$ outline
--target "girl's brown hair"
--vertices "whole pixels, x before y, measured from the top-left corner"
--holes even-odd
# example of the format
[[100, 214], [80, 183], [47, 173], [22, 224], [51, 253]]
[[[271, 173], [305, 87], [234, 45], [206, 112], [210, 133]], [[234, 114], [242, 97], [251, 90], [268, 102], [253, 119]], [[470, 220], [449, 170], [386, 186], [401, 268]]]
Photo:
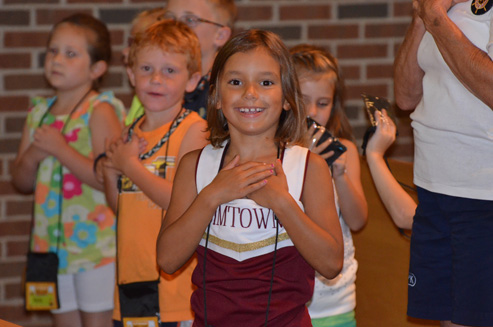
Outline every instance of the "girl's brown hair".
[[303, 144], [303, 138], [306, 131], [305, 115], [304, 108], [301, 101], [301, 94], [295, 69], [288, 50], [278, 36], [272, 32], [260, 30], [247, 30], [238, 34], [227, 42], [218, 53], [213, 65], [210, 79], [211, 83], [209, 92], [207, 121], [210, 134], [209, 140], [213, 146], [220, 147], [222, 143], [230, 137], [227, 122], [221, 110], [217, 108], [217, 104], [220, 97], [218, 86], [227, 60], [236, 53], [245, 53], [260, 47], [265, 49], [280, 65], [280, 69], [281, 83], [284, 101], [288, 106], [290, 110], [282, 110], [278, 127], [276, 131], [275, 138], [276, 143], [280, 145], [293, 144]]
[[110, 34], [105, 24], [98, 19], [90, 15], [82, 13], [77, 13], [63, 19], [54, 25], [48, 39], [48, 44], [50, 43], [53, 33], [59, 25], [66, 23], [85, 29], [93, 33], [88, 39], [89, 48], [88, 52], [90, 56], [92, 64], [101, 60], [106, 62], [109, 66], [111, 59], [111, 43]]
[[344, 110], [345, 88], [343, 77], [336, 58], [328, 51], [321, 47], [306, 44], [302, 44], [292, 48], [290, 52], [296, 68], [298, 76], [309, 74], [324, 74], [334, 72], [336, 77], [331, 114], [325, 127], [335, 136], [340, 138], [353, 140], [352, 129]]

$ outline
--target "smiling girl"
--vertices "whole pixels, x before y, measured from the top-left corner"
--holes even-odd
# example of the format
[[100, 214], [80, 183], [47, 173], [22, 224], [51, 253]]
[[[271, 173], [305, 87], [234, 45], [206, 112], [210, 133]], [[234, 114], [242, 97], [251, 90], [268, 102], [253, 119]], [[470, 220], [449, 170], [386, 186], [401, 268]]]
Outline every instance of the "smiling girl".
[[333, 189], [329, 169], [322, 158], [301, 147], [305, 131], [305, 115], [300, 102], [300, 93], [293, 64], [286, 48], [277, 35], [267, 31], [251, 30], [238, 34], [221, 49], [214, 63], [211, 76], [212, 92], [209, 98], [208, 125], [211, 143], [202, 150], [191, 152], [182, 159], [175, 178], [171, 200], [158, 240], [158, 262], [162, 269], [169, 273], [176, 271], [196, 252], [198, 256], [198, 264], [191, 279], [197, 288], [192, 297], [192, 307], [195, 313], [194, 326], [312, 326], [305, 304], [310, 299], [313, 288], [314, 268], [328, 278], [336, 277], [342, 266], [342, 237], [333, 199]]

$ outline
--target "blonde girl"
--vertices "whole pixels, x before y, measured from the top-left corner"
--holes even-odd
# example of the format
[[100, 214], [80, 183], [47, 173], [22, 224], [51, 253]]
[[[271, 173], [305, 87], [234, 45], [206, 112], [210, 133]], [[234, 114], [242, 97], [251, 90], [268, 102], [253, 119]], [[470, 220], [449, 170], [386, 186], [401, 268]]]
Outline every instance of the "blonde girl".
[[[290, 49], [298, 75], [307, 115], [320, 124], [326, 127], [331, 134], [339, 139], [346, 146], [347, 151], [334, 161], [331, 168], [335, 191], [339, 217], [344, 239], [344, 265], [341, 273], [334, 280], [328, 280], [320, 274], [316, 274], [314, 295], [308, 307], [312, 318], [313, 325], [319, 327], [355, 327], [354, 310], [356, 304], [355, 285], [357, 263], [354, 258], [354, 248], [351, 235], [351, 231], [361, 230], [367, 221], [367, 205], [360, 179], [360, 168], [359, 155], [356, 147], [352, 140], [352, 134], [350, 125], [344, 111], [344, 86], [339, 66], [335, 58], [327, 51], [322, 48], [310, 45], [300, 45]], [[326, 141], [314, 145], [312, 151], [320, 154], [331, 142], [331, 138]], [[308, 131], [306, 145], [310, 146], [311, 140], [319, 138], [321, 131], [314, 135], [314, 130], [312, 126]], [[334, 152], [330, 151], [320, 155], [325, 159], [331, 156]]]

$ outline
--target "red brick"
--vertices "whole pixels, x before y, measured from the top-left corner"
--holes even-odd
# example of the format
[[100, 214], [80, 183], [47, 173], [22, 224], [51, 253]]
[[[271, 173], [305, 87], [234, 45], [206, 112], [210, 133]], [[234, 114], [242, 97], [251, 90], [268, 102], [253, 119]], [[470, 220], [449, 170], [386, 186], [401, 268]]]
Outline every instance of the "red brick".
[[75, 13], [81, 13], [92, 14], [92, 10], [90, 9], [77, 8], [63, 9], [43, 9], [45, 8], [36, 10], [36, 23], [39, 25], [52, 25], [66, 17], [67, 17]]
[[17, 277], [22, 276], [22, 275], [25, 270], [25, 260], [22, 261], [24, 262], [18, 262], [0, 263], [0, 278], [9, 277]]
[[133, 93], [117, 93], [116, 96], [119, 99], [124, 102], [125, 108], [130, 108], [131, 103], [133, 98]]
[[21, 256], [25, 256], [27, 254], [29, 246], [29, 242], [27, 236], [25, 241], [8, 241], [7, 244], [7, 257]]
[[342, 58], [346, 59], [351, 58], [351, 59], [364, 58], [378, 58], [387, 57], [388, 53], [387, 45], [381, 44], [369, 44], [365, 45], [357, 44], [351, 45], [341, 45], [337, 47], [337, 56], [340, 60]]
[[25, 197], [27, 198], [24, 200], [11, 200], [6, 202], [6, 212], [7, 216], [22, 215], [28, 215], [32, 213], [33, 205], [33, 203], [32, 198]]
[[122, 72], [123, 73], [112, 73], [114, 72], [107, 74], [103, 77], [103, 82], [101, 86], [101, 87], [106, 88], [119, 87], [123, 86], [123, 85], [124, 80], [126, 80], [126, 73]]
[[[29, 221], [12, 221], [6, 220], [8, 221], [1, 221], [0, 224], [0, 236], [21, 236], [28, 235], [30, 231], [31, 227], [31, 222]], [[1, 273], [1, 268], [0, 270], [0, 275]]]
[[7, 112], [26, 111], [27, 113], [27, 109], [29, 105], [29, 97], [27, 96], [0, 96], [0, 112]]
[[365, 27], [365, 37], [369, 38], [373, 38], [404, 37], [407, 29], [408, 25], [407, 23], [389, 23], [385, 24], [367, 24]]
[[392, 63], [386, 65], [384, 64], [368, 65], [367, 68], [367, 77], [368, 79], [381, 78], [392, 78], [393, 76], [393, 67]]
[[121, 67], [123, 70], [123, 62], [122, 57], [123, 59], [122, 52], [120, 51], [113, 51], [112, 54], [112, 59], [110, 63], [110, 66], [115, 67]]
[[298, 5], [280, 6], [280, 20], [304, 20], [325, 19], [329, 19], [331, 16], [331, 6], [327, 5], [312, 5], [307, 4], [303, 5]]
[[7, 163], [7, 173], [10, 177], [11, 176], [12, 168], [14, 164], [15, 159], [10, 159], [12, 160], [8, 160]]
[[31, 64], [31, 55], [27, 53], [10, 53], [6, 54], [0, 54], [0, 69], [6, 69], [30, 68]]
[[5, 129], [7, 133], [21, 133], [23, 130], [24, 123], [25, 119], [24, 117], [18, 118], [20, 117], [8, 117], [6, 118], [5, 119], [5, 125], [6, 125]]
[[402, 43], [401, 42], [397, 42], [397, 43], [393, 45], [393, 50], [395, 54], [397, 54], [400, 47]]
[[23, 286], [20, 281], [18, 282], [14, 282], [16, 283], [10, 282], [5, 284], [5, 299], [8, 300], [12, 300], [22, 298], [24, 297], [24, 293]]
[[110, 29], [110, 33], [111, 41], [112, 45], [117, 45], [115, 46], [123, 45], [124, 41], [124, 31], [120, 29], [116, 30], [114, 30]]
[[394, 16], [399, 17], [403, 16], [407, 16], [411, 17], [413, 9], [412, 8], [412, 2], [401, 2], [397, 3], [394, 3]]
[[57, 3], [60, 1], [58, 0], [4, 0], [4, 4], [16, 4], [14, 5], [21, 4], [42, 4]]
[[359, 29], [358, 25], [353, 24], [349, 25], [343, 25], [337, 24], [339, 25], [316, 25], [308, 27], [308, 37], [311, 39], [353, 39], [359, 37]]
[[30, 17], [29, 12], [28, 10], [0, 10], [0, 25], [9, 26], [25, 26], [29, 25], [30, 21]]
[[29, 32], [13, 31], [11, 32], [5, 32], [4, 41], [5, 46], [10, 48], [15, 47], [46, 47], [47, 42], [48, 38], [49, 32]]
[[[0, 181], [0, 196], [3, 195], [9, 195], [16, 194], [16, 191], [12, 185], [10, 181]], [[1, 228], [0, 230], [0, 236], [2, 233]], [[3, 140], [2, 143], [4, 142]]]
[[[17, 153], [19, 146], [20, 142], [20, 138], [16, 138], [14, 139], [3, 139], [0, 143], [0, 154], [13, 154]], [[0, 193], [1, 195], [1, 190]]]
[[346, 81], [349, 80], [359, 80], [361, 77], [360, 66], [352, 65], [341, 65], [341, 70], [343, 74], [343, 76]]
[[[101, 0], [68, 0], [67, 3], [71, 4], [75, 3], [79, 4], [77, 3], [101, 3]], [[122, 0], [104, 0], [104, 3], [121, 3], [124, 1]]]
[[365, 93], [368, 94], [377, 96], [388, 97], [388, 85], [382, 84], [372, 85], [368, 85], [360, 84], [358, 85], [348, 85], [347, 88], [347, 98], [350, 99], [355, 99], [360, 100], [361, 98], [361, 94]]
[[34, 75], [8, 75], [4, 77], [5, 88], [7, 91], [20, 90], [46, 89], [50, 87], [42, 74], [36, 74]]
[[[19, 148], [20, 140], [20, 136], [19, 138], [2, 140], [2, 142], [0, 142], [0, 154], [16, 154]], [[0, 195], [5, 194], [4, 192], [8, 191], [8, 189], [2, 189], [4, 190], [0, 190]], [[3, 183], [4, 182], [0, 182], [0, 187]]]
[[271, 6], [240, 6], [238, 12], [238, 20], [245, 21], [251, 21], [268, 20], [272, 19], [273, 14]]

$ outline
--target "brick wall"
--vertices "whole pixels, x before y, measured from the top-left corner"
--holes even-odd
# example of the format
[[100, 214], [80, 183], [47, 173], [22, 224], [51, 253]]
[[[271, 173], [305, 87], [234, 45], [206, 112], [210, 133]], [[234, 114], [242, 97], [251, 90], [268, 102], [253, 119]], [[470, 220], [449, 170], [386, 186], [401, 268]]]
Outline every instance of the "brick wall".
[[[21, 278], [25, 264], [32, 197], [18, 194], [10, 184], [10, 168], [18, 147], [29, 98], [33, 96], [51, 94], [42, 77], [42, 60], [46, 38], [52, 24], [61, 18], [76, 11], [91, 13], [105, 21], [111, 29], [115, 58], [104, 88], [114, 90], [127, 105], [131, 96], [126, 77], [119, 60], [124, 41], [128, 35], [128, 25], [134, 15], [142, 9], [162, 5], [164, 1], [121, 0], [0, 0], [0, 318], [25, 326], [51, 326], [51, 320], [48, 314], [26, 314], [23, 309]], [[270, 29], [280, 34], [289, 46], [302, 42], [309, 42], [328, 47], [340, 60], [348, 88], [348, 113], [359, 141], [368, 124], [359, 95], [363, 92], [393, 99], [392, 82], [392, 61], [410, 20], [411, 0], [238, 0], [239, 16], [237, 27], [241, 29], [253, 27]], [[412, 141], [408, 115], [398, 112], [400, 136], [391, 156], [412, 161]]]

